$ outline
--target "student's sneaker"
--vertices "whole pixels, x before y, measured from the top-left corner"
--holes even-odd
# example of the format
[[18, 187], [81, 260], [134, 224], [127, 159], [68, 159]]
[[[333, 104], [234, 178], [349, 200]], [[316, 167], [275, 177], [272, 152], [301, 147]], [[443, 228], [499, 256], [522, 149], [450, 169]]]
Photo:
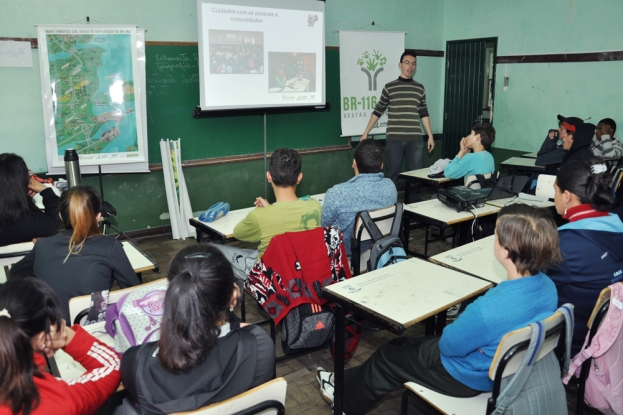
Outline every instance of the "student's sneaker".
[[461, 303], [459, 303], [455, 305], [450, 307], [447, 311], [447, 317], [452, 317], [456, 318], [458, 314], [459, 308], [460, 310]]
[[319, 382], [320, 392], [325, 400], [333, 406], [334, 390], [334, 376], [333, 372], [326, 371], [321, 367], [316, 368], [316, 380]]

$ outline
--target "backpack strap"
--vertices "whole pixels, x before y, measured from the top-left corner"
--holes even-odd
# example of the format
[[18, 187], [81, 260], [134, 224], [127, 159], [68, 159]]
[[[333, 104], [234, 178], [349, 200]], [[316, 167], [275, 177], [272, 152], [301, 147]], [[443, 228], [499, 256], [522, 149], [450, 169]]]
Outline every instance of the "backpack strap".
[[401, 228], [403, 213], [404, 206], [403, 203], [396, 203], [396, 210], [391, 229], [391, 236], [394, 236], [399, 237]]
[[523, 360], [513, 378], [497, 397], [495, 410], [489, 415], [502, 415], [506, 410], [515, 400], [525, 385], [531, 373], [533, 368], [537, 361], [537, 357], [543, 345], [545, 337], [545, 328], [543, 322], [541, 321], [534, 323], [530, 323], [531, 331], [531, 337], [529, 345]]
[[359, 213], [359, 217], [362, 219], [363, 225], [366, 229], [370, 235], [373, 241], [375, 242], [383, 238], [383, 235], [377, 226], [372, 219], [367, 211], [363, 211]]

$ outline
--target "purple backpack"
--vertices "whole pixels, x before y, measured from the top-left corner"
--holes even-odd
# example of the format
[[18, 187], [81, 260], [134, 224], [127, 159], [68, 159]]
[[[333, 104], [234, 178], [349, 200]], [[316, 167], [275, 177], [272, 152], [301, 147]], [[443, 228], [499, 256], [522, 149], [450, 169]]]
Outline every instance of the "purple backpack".
[[135, 289], [129, 293], [124, 295], [114, 304], [110, 304], [106, 310], [106, 322], [105, 326], [106, 332], [114, 338], [116, 351], [122, 353], [132, 346], [139, 345], [152, 341], [158, 340], [160, 335], [160, 325], [164, 309], [164, 299], [168, 284], [166, 282]]

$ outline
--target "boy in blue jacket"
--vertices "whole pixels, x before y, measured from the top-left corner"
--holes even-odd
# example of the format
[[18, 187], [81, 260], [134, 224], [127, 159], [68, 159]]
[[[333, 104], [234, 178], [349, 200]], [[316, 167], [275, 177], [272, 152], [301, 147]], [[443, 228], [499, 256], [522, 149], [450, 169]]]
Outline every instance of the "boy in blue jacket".
[[[559, 239], [555, 224], [549, 211], [519, 204], [505, 207], [500, 211], [496, 228], [494, 255], [507, 271], [507, 279], [468, 306], [455, 322], [445, 328], [442, 335], [414, 338], [396, 338], [380, 348], [362, 365], [345, 371], [343, 411], [348, 415], [366, 414], [387, 393], [401, 389], [406, 381], [414, 381], [440, 393], [457, 397], [475, 396], [484, 391], [492, 391], [493, 383], [488, 376], [488, 371], [500, 341], [505, 334], [551, 316], [557, 308], [557, 296], [555, 284], [541, 271], [560, 260]], [[326, 400], [333, 403], [333, 373], [317, 368], [317, 377], [321, 393]]]

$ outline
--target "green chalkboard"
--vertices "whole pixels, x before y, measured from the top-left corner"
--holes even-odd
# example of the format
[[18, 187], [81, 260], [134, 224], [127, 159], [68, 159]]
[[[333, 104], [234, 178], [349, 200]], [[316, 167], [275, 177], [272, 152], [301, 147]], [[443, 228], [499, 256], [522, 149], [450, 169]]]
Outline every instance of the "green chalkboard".
[[[198, 46], [146, 45], [147, 125], [150, 163], [161, 163], [159, 144], [160, 139], [182, 139], [182, 160], [192, 160], [263, 152], [264, 123], [263, 116], [257, 115], [194, 119], [191, 112], [199, 103]], [[340, 89], [339, 84], [339, 52], [335, 50], [326, 50], [326, 78], [327, 100], [334, 107], [328, 112], [267, 115], [268, 150], [282, 147], [307, 148], [341, 145], [348, 143], [346, 139], [340, 137], [341, 132], [339, 110]]]

